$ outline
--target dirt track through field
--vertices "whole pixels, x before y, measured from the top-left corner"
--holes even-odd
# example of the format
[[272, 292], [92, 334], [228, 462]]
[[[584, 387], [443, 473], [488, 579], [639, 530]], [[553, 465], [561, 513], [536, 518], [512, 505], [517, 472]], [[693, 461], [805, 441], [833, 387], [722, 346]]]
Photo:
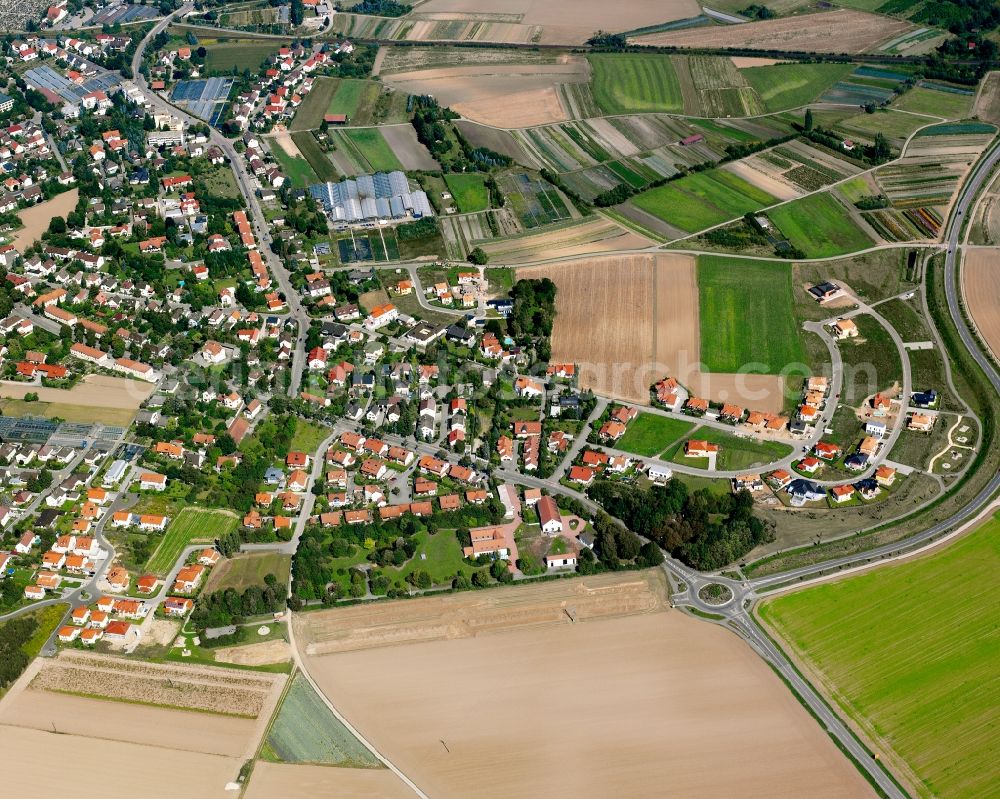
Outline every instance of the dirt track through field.
[[727, 26], [714, 26], [656, 33], [629, 39], [637, 44], [699, 48], [742, 48], [762, 50], [782, 50], [826, 53], [867, 52], [882, 42], [901, 35], [906, 31], [914, 29], [913, 25], [904, 21], [854, 10], [839, 9], [833, 11]]
[[[867, 784], [770, 670], [744, 643], [727, 631], [670, 610], [648, 610], [637, 615], [550, 624], [514, 621], [503, 634], [459, 638], [304, 657], [310, 673], [347, 719], [414, 782], [434, 799], [501, 799], [542, 796], [551, 799], [647, 799], [651, 797], [733, 796], [824, 799], [873, 796]], [[449, 625], [468, 624], [460, 595], [385, 603], [370, 610], [391, 625], [394, 613], [437, 618]], [[295, 616], [305, 636], [351, 608]], [[569, 596], [563, 602], [570, 609], [578, 606], [572, 580], [555, 584]], [[550, 584], [494, 591], [543, 591], [557, 598]]]
[[979, 248], [967, 250], [961, 270], [963, 292], [968, 309], [978, 330], [995, 357], [1000, 357], [1000, 248]]
[[648, 405], [650, 385], [666, 376], [673, 376], [697, 396], [738, 403], [762, 411], [780, 411], [783, 404], [783, 379], [774, 375], [706, 373], [700, 367], [700, 343], [696, 259], [689, 255], [642, 255], [597, 257], [518, 270], [518, 277], [549, 277], [557, 284], [556, 317], [552, 339], [552, 360], [577, 364], [581, 385], [602, 395]]

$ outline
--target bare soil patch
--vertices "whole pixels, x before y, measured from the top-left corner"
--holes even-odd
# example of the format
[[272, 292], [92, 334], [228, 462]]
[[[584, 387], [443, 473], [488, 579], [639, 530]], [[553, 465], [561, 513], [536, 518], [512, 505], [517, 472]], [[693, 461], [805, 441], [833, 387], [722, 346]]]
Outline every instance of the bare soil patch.
[[324, 766], [277, 764], [259, 760], [255, 766], [251, 780], [245, 794], [245, 799], [272, 799], [277, 796], [286, 799], [314, 799], [321, 796], [342, 799], [412, 799], [414, 793], [388, 769], [367, 769], [335, 768]]
[[[465, 799], [474, 784], [477, 799], [523, 796], [582, 799], [680, 796], [857, 797], [872, 796], [869, 787], [771, 671], [744, 643], [727, 631], [668, 609], [639, 614], [538, 626], [528, 617], [510, 620], [505, 634], [415, 643], [404, 647], [377, 648], [305, 658], [311, 674], [347, 719], [425, 792], [439, 799]], [[465, 623], [464, 609], [449, 613], [444, 604], [457, 597], [433, 598], [386, 604], [387, 624], [393, 611], [413, 615], [412, 604], [445, 625]], [[487, 674], [498, 701], [490, 702], [488, 713], [468, 712], [472, 695]], [[328, 614], [341, 614], [338, 610], [295, 618], [307, 631]], [[525, 586], [522, 601], [530, 602], [531, 592], [553, 593], [553, 585]], [[564, 604], [579, 607], [579, 596], [566, 596]], [[557, 585], [566, 591], [579, 579]], [[497, 752], [503, 752], [503, 767], [497, 767]]]
[[[155, 386], [151, 383], [103, 375], [87, 375], [71, 389], [56, 389], [23, 384], [17, 385], [6, 383], [0, 386], [0, 397], [23, 399], [28, 392], [37, 393], [40, 401], [45, 402], [93, 407], [135, 410], [152, 394]], [[92, 421], [102, 421], [96, 417]]]
[[1000, 72], [995, 71], [987, 74], [980, 86], [974, 109], [974, 115], [984, 121], [1000, 125]]
[[435, 170], [440, 168], [424, 145], [418, 141], [415, 129], [409, 124], [381, 126], [379, 129], [387, 143], [402, 165], [405, 170]]
[[607, 574], [564, 581], [513, 587], [503, 591], [463, 593], [402, 603], [386, 602], [294, 616], [295, 638], [300, 649], [311, 656], [421, 642], [457, 639], [504, 632], [528, 626], [572, 624], [568, 609], [577, 622], [661, 610], [666, 606], [666, 588], [664, 574], [657, 569], [626, 575]]
[[967, 250], [961, 271], [963, 292], [969, 311], [980, 334], [996, 357], [1000, 357], [1000, 248], [976, 248]]
[[16, 232], [11, 242], [15, 248], [22, 252], [40, 238], [41, 234], [46, 231], [52, 218], [56, 216], [66, 217], [77, 205], [79, 194], [79, 190], [75, 188], [69, 191], [59, 194], [47, 201], [18, 212], [18, 216], [23, 224], [22, 228]]
[[280, 640], [272, 640], [264, 642], [234, 647], [222, 648], [215, 650], [215, 658], [217, 662], [248, 666], [257, 666], [285, 662], [291, 659], [291, 651], [287, 642]]
[[285, 152], [289, 156], [293, 158], [299, 157], [303, 157], [301, 152], [292, 138], [291, 133], [283, 126], [277, 126], [274, 130], [271, 137]]
[[[185, 799], [224, 799], [233, 795], [225, 790], [226, 783], [236, 778], [241, 764], [240, 759], [76, 735], [58, 735], [43, 731], [0, 725], [0, 745], [8, 762], [17, 766], [5, 769], [4, 790], [8, 796], [82, 796], [99, 794], [104, 799], [134, 799], [139, 789], [144, 799], [176, 799], [181, 784]], [[112, 764], [113, 772], [100, 777], [100, 764]]]
[[869, 51], [877, 45], [914, 28], [912, 24], [901, 20], [854, 10], [840, 9], [832, 11], [728, 26], [715, 26], [657, 33], [631, 39], [637, 44], [701, 48], [743, 48], [765, 50], [785, 50], [830, 53], [854, 52], [859, 53]]
[[772, 58], [746, 56], [733, 56], [730, 59], [734, 66], [739, 69], [763, 66], [772, 66], [781, 63], [787, 63], [781, 60]]
[[500, 128], [518, 128], [567, 120], [568, 116], [556, 88], [561, 83], [586, 83], [589, 78], [589, 65], [583, 57], [576, 56], [559, 64], [540, 64], [468, 65], [399, 73], [383, 77], [387, 84], [413, 94], [431, 94], [467, 119]]
[[557, 284], [556, 317], [552, 339], [552, 356], [555, 361], [576, 363], [582, 386], [606, 396], [648, 405], [650, 385], [667, 375], [673, 376], [697, 396], [734, 402], [763, 411], [781, 411], [783, 403], [783, 380], [777, 375], [710, 374], [701, 370], [696, 259], [687, 255], [641, 255], [596, 257], [563, 263], [518, 269], [518, 277], [549, 277]]

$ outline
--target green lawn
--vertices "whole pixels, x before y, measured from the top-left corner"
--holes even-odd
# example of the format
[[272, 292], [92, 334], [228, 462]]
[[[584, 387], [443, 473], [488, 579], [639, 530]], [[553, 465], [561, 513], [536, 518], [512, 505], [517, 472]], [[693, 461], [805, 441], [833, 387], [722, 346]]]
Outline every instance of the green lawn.
[[440, 529], [435, 535], [431, 535], [425, 530], [415, 533], [413, 539], [417, 544], [416, 554], [400, 568], [388, 567], [382, 571], [394, 583], [405, 583], [405, 579], [413, 572], [422, 570], [427, 572], [435, 585], [449, 584], [458, 571], [463, 570], [470, 575], [475, 569], [464, 563], [462, 549], [454, 530]]
[[330, 430], [319, 425], [313, 424], [301, 419], [297, 419], [295, 431], [290, 446], [290, 450], [304, 452], [310, 456], [314, 455], [317, 449], [324, 439], [330, 435]]
[[740, 71], [761, 98], [768, 113], [799, 107], [812, 102], [828, 88], [851, 73], [856, 67], [851, 64], [801, 64], [797, 63], [745, 68]]
[[281, 585], [287, 585], [291, 566], [291, 556], [275, 552], [244, 553], [223, 561], [213, 569], [210, 579], [206, 584], [206, 594], [231, 588], [240, 592], [253, 585], [262, 587], [266, 584], [264, 578], [269, 574], [273, 574]]
[[364, 129], [349, 129], [343, 131], [344, 136], [368, 163], [373, 171], [387, 171], [404, 169], [379, 130], [372, 128]]
[[688, 433], [695, 425], [682, 420], [665, 417], [654, 413], [642, 413], [629, 424], [625, 434], [616, 445], [616, 448], [641, 456], [651, 457], [661, 452], [680, 437]]
[[[713, 428], [703, 428], [697, 432], [694, 438], [719, 445], [719, 451], [716, 461], [716, 469], [722, 471], [735, 471], [765, 465], [781, 459], [792, 451], [792, 447], [777, 441], [756, 441], [735, 436]], [[707, 468], [708, 464], [707, 459], [687, 458], [684, 454], [684, 441], [681, 441], [664, 454], [664, 459], [675, 463]]]
[[807, 363], [807, 357], [793, 313], [792, 267], [784, 263], [731, 258], [726, 256], [700, 256], [698, 260], [699, 312], [701, 351], [700, 356], [709, 372], [738, 372], [745, 366], [753, 364], [752, 371], [777, 374], [790, 363]]
[[239, 519], [235, 516], [223, 511], [191, 507], [184, 507], [169, 524], [161, 542], [145, 566], [147, 570], [158, 575], [166, 575], [174, 565], [184, 548], [193, 543], [212, 543], [220, 534], [236, 529]]
[[272, 762], [303, 763], [359, 768], [381, 768], [381, 763], [333, 714], [305, 677], [299, 674], [294, 677], [268, 733], [261, 753], [263, 758]]
[[907, 92], [893, 103], [894, 108], [902, 110], [933, 115], [951, 119], [958, 119], [967, 116], [971, 109], [974, 98], [973, 96], [940, 91], [922, 87], [915, 87]]
[[444, 179], [449, 190], [455, 198], [459, 211], [463, 213], [470, 213], [484, 210], [489, 207], [489, 194], [485, 184], [485, 177], [479, 173], [457, 173], [444, 175]]
[[680, 112], [682, 108], [682, 96], [679, 82], [669, 55], [615, 54], [588, 55], [592, 71], [591, 86], [594, 100], [604, 114], [617, 114], [651, 112]]
[[234, 69], [241, 72], [246, 69], [255, 72], [259, 71], [266, 59], [278, 51], [280, 44], [276, 42], [263, 42], [259, 40], [238, 40], [209, 45], [206, 49], [205, 69], [206, 73], [218, 72], [223, 73], [232, 73]]
[[714, 169], [689, 175], [637, 195], [630, 201], [637, 207], [688, 233], [699, 231], [775, 203], [778, 199], [734, 174], [723, 169]]
[[301, 156], [290, 156], [279, 143], [271, 141], [271, 152], [279, 163], [281, 170], [290, 181], [294, 187], [301, 188], [320, 182], [318, 177], [308, 161]]
[[810, 195], [770, 210], [768, 216], [790, 243], [811, 258], [818, 258], [850, 253], [870, 247], [875, 243], [854, 221], [845, 207], [829, 192]]
[[891, 746], [920, 778], [919, 795], [969, 799], [996, 795], [997, 708], [1000, 704], [1000, 682], [997, 678], [997, 654], [1000, 650], [1000, 596], [995, 589], [1000, 560], [1000, 517], [994, 516], [987, 524], [941, 551], [904, 564], [882, 567], [862, 575], [825, 584], [763, 602], [759, 614], [797, 654], [822, 674], [821, 680], [836, 703], [864, 729], [883, 752]]

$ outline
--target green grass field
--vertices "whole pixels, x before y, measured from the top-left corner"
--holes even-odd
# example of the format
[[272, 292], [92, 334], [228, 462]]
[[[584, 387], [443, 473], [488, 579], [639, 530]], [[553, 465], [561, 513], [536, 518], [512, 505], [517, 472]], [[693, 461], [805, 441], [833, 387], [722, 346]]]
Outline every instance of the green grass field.
[[271, 142], [271, 151], [278, 162], [282, 171], [291, 182], [294, 187], [301, 188], [320, 182], [316, 173], [309, 163], [304, 157], [289, 155], [279, 143]]
[[1000, 682], [997, 678], [997, 653], [1000, 649], [1000, 598], [995, 589], [1000, 559], [1000, 516], [995, 516], [983, 526], [943, 550], [907, 563], [882, 568], [763, 602], [759, 614], [786, 643], [823, 676], [817, 682], [870, 735], [879, 750], [891, 747], [919, 777], [919, 795], [969, 799], [996, 795], [996, 710], [1000, 703]]
[[681, 178], [637, 195], [630, 201], [637, 207], [688, 233], [699, 231], [775, 203], [777, 199], [734, 174], [722, 169], [712, 169]]
[[[716, 463], [717, 470], [730, 471], [748, 469], [773, 462], [782, 458], [792, 452], [792, 447], [777, 441], [755, 441], [739, 437], [711, 428], [702, 428], [692, 437], [719, 445], [719, 451]], [[707, 459], [687, 458], [684, 454], [684, 441], [680, 441], [665, 453], [663, 459], [676, 463], [698, 467], [707, 467]]]
[[[433, 536], [424, 530], [414, 534], [413, 539], [417, 544], [416, 555], [399, 568], [389, 567], [383, 569], [384, 574], [393, 582], [405, 583], [405, 579], [414, 571], [427, 571], [435, 585], [449, 584], [459, 570], [464, 570], [468, 576], [475, 570], [464, 563], [462, 550], [455, 532], [449, 529], [441, 529]], [[421, 561], [421, 555], [427, 556]]]
[[333, 714], [302, 674], [296, 674], [265, 739], [261, 757], [272, 762], [312, 764], [358, 768], [382, 768], [381, 763], [370, 750], [363, 746]]
[[682, 108], [682, 98], [680, 86], [671, 58], [666, 55], [622, 54], [595, 54], [588, 56], [592, 71], [591, 87], [594, 99], [601, 111], [607, 114], [618, 114], [648, 112], [680, 112]]
[[800, 107], [813, 101], [828, 88], [851, 73], [856, 67], [851, 64], [780, 64], [771, 66], [753, 67], [740, 70], [748, 83], [756, 90], [768, 112], [773, 112]]
[[291, 561], [290, 555], [273, 552], [241, 554], [223, 561], [214, 568], [205, 589], [206, 593], [232, 588], [240, 592], [253, 585], [264, 587], [265, 583], [264, 578], [269, 574], [273, 574], [281, 585], [287, 585], [290, 571]]
[[616, 448], [641, 456], [651, 457], [661, 452], [678, 439], [688, 433], [695, 426], [688, 422], [651, 413], [642, 413], [629, 424], [625, 434], [616, 445]]
[[259, 71], [265, 60], [278, 51], [280, 45], [275, 42], [269, 42], [257, 40], [239, 40], [207, 45], [207, 53], [205, 61], [205, 69], [207, 73], [232, 73], [234, 69], [241, 72], [246, 69], [255, 72]]
[[364, 129], [350, 129], [342, 131], [345, 137], [368, 163], [373, 171], [387, 171], [404, 169], [379, 130], [372, 128]]
[[852, 219], [847, 210], [829, 191], [804, 197], [771, 210], [767, 214], [793, 246], [803, 251], [807, 257], [816, 258], [845, 254], [869, 248], [875, 243]]
[[898, 141], [906, 138], [915, 130], [932, 121], [913, 115], [890, 109], [880, 110], [873, 114], [861, 113], [845, 119], [837, 124], [838, 129], [851, 133], [859, 133], [873, 141], [875, 133], [881, 132], [887, 137]]
[[295, 430], [290, 446], [291, 451], [300, 451], [313, 456], [321, 443], [331, 433], [328, 429], [297, 418]]
[[469, 213], [485, 210], [489, 207], [489, 194], [484, 182], [484, 175], [477, 173], [458, 173], [445, 175], [444, 179], [449, 190], [454, 196], [460, 212]]
[[313, 173], [322, 181], [337, 181], [342, 177], [337, 169], [320, 147], [319, 143], [311, 131], [302, 131], [291, 134], [293, 141], [310, 166]]
[[724, 256], [699, 256], [698, 273], [701, 358], [710, 372], [737, 372], [746, 365], [755, 364], [753, 371], [776, 374], [790, 363], [807, 363], [807, 356], [793, 315], [792, 269], [785, 263], [728, 258]]
[[158, 575], [167, 574], [185, 548], [192, 543], [212, 543], [220, 534], [236, 529], [239, 519], [235, 516], [223, 511], [191, 507], [186, 507], [170, 522], [159, 545], [150, 558], [146, 566], [147, 570]]
[[974, 100], [973, 96], [940, 91], [917, 86], [908, 91], [893, 103], [893, 108], [942, 117], [949, 119], [961, 119], [969, 114]]

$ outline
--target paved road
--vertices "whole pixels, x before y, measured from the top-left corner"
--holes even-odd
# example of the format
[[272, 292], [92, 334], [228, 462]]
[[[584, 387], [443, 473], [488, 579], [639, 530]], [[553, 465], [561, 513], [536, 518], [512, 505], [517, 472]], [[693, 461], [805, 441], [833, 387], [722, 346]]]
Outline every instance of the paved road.
[[[259, 249], [289, 309], [290, 317], [296, 321], [298, 329], [296, 346], [294, 350], [289, 387], [289, 396], [294, 397], [298, 395], [305, 363], [305, 340], [309, 322], [308, 315], [291, 283], [289, 274], [280, 258], [272, 250], [273, 239], [256, 194], [253, 180], [247, 171], [244, 158], [236, 150], [232, 142], [214, 128], [210, 128], [210, 142], [220, 148], [229, 160], [247, 206]], [[186, 4], [154, 26], [139, 44], [133, 56], [132, 67], [135, 82], [151, 106], [165, 113], [169, 113], [191, 124], [206, 124], [204, 120], [198, 119], [170, 103], [151, 90], [140, 68], [145, 51], [152, 39], [169, 25], [176, 17], [185, 15], [193, 8], [193, 4]]]

